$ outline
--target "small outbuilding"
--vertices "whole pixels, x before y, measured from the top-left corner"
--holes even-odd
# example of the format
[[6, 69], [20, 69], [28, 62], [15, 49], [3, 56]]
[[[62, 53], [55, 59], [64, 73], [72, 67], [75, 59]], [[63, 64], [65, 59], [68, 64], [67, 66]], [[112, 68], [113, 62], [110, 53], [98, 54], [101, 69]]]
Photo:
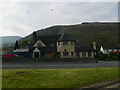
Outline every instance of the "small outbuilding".
[[19, 56], [24, 57], [31, 57], [31, 55], [29, 51], [29, 49], [17, 49], [13, 51], [13, 53]]

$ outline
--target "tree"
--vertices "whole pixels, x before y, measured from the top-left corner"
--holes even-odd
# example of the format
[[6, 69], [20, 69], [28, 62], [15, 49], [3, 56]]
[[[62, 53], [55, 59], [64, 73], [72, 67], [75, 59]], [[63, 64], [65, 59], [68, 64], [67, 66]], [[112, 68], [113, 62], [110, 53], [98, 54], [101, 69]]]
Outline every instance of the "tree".
[[31, 42], [28, 40], [23, 40], [20, 44], [21, 47], [27, 47], [28, 46], [28, 42]]
[[19, 49], [18, 41], [16, 40], [14, 48], [14, 50]]

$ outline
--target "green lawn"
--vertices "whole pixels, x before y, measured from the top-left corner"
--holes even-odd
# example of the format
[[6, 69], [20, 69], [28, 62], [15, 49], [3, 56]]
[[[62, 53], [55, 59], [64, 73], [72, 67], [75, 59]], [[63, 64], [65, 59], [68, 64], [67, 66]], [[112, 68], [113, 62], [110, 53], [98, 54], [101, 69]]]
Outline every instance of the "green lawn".
[[16, 69], [8, 70], [3, 69], [2, 76], [3, 84], [3, 88], [76, 88], [91, 85], [89, 84], [93, 84], [106, 81], [113, 80], [118, 78], [118, 68], [83, 68], [81, 69], [27, 69], [25, 70], [19, 69], [20, 70]]
[[1, 90], [2, 86], [2, 69], [0, 69], [0, 90]]

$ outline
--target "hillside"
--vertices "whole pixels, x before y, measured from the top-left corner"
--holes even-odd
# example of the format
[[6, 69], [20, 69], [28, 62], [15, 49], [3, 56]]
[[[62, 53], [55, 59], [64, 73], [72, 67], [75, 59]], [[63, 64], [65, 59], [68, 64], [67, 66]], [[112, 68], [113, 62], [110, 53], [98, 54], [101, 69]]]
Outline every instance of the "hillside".
[[[83, 23], [81, 24], [75, 25], [57, 26], [53, 26], [45, 29], [39, 30], [37, 31], [37, 35], [50, 35], [63, 34], [61, 33], [66, 32], [72, 35], [78, 39], [80, 44], [80, 45], [84, 46], [82, 45], [86, 46], [90, 45], [90, 43], [94, 41], [98, 43], [99, 46], [100, 43], [104, 43], [104, 45], [108, 46], [117, 45], [118, 43], [118, 23]], [[31, 42], [32, 38], [32, 34], [29, 35], [21, 39], [20, 42], [26, 40], [30, 40]]]
[[13, 45], [17, 39], [18, 40], [19, 40], [23, 37], [17, 36], [2, 36], [1, 38], [0, 36], [0, 41], [1, 39], [2, 43], [0, 43], [0, 48], [1, 46], [4, 47], [8, 45]]

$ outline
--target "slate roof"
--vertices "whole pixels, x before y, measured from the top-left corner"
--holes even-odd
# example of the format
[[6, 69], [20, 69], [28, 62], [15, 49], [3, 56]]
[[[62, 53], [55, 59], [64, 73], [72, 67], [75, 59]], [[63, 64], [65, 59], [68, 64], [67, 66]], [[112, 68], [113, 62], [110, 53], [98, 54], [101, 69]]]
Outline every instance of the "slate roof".
[[65, 32], [65, 34], [64, 32], [58, 40], [59, 41], [75, 41], [75, 38]]
[[12, 52], [28, 52], [30, 50], [28, 49], [17, 49]]
[[[37, 47], [40, 51], [41, 52], [56, 52], [58, 50], [54, 47]], [[33, 47], [32, 50], [33, 51], [36, 47]]]
[[105, 49], [120, 49], [120, 47], [116, 46], [106, 47], [107, 46], [102, 46], [104, 50]]
[[75, 47], [75, 51], [77, 52], [82, 51], [96, 51], [91, 47], [83, 47], [79, 46], [81, 47]]
[[76, 42], [75, 38], [70, 35], [66, 33], [61, 34], [63, 35], [43, 35], [37, 36], [36, 40], [31, 43], [30, 47], [30, 51], [33, 51], [36, 47], [33, 47], [34, 44], [39, 40], [40, 40], [47, 46], [45, 47], [37, 47], [41, 52], [56, 52], [57, 51], [56, 42], [59, 41], [75, 41], [75, 51], [94, 51], [94, 49], [90, 47], [81, 47], [78, 42]]
[[55, 47], [56, 45], [57, 40], [59, 39], [61, 35], [41, 35], [37, 37], [36, 40], [31, 43], [30, 47], [31, 47], [39, 40], [41, 40], [46, 46], [47, 47]]

